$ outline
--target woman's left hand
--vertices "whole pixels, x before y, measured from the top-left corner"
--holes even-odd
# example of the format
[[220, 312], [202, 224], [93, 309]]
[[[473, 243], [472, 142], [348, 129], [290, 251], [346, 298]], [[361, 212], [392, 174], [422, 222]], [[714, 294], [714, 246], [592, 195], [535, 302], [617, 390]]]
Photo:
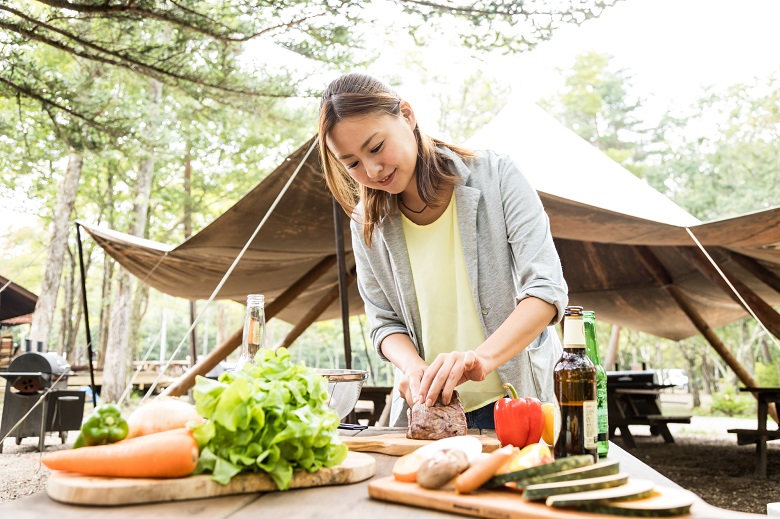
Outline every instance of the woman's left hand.
[[433, 406], [440, 393], [442, 398], [442, 403], [446, 405], [450, 402], [453, 390], [459, 385], [468, 380], [481, 381], [486, 377], [489, 371], [486, 360], [473, 350], [465, 352], [452, 352], [444, 354], [439, 354], [426, 370], [420, 384], [420, 398], [429, 406]]

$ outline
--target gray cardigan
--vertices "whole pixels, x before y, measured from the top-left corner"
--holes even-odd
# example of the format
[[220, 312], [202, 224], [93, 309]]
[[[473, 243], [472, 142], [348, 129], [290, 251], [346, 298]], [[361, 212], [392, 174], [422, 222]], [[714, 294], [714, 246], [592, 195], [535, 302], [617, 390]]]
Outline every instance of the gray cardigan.
[[[479, 152], [476, 158], [462, 159], [449, 149], [440, 148], [460, 180], [454, 192], [458, 209], [458, 222], [470, 284], [485, 336], [490, 336], [507, 318], [520, 300], [533, 296], [556, 306], [557, 314], [551, 325], [559, 321], [568, 302], [567, 289], [558, 255], [553, 243], [548, 219], [537, 194], [509, 157], [489, 151]], [[371, 248], [367, 247], [362, 236], [362, 205], [358, 205], [351, 225], [353, 250], [355, 255], [359, 289], [371, 327], [370, 337], [378, 353], [384, 360], [380, 346], [386, 336], [396, 333], [409, 335], [421, 358], [425, 358], [425, 345], [420, 342], [421, 324], [407, 249], [399, 212], [385, 216], [375, 228]], [[553, 369], [563, 350], [555, 330], [547, 328], [530, 345], [497, 369], [501, 381], [512, 383], [520, 396], [534, 396], [543, 401], [554, 402]], [[407, 405], [397, 389], [402, 372], [396, 369], [390, 418], [390, 426], [405, 426]]]

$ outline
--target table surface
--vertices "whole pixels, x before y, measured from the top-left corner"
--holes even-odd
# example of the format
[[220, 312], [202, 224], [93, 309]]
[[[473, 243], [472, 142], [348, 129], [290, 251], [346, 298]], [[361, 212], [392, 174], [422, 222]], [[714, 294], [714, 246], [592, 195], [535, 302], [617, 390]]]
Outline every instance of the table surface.
[[[135, 519], [139, 517], [154, 517], [158, 519], [165, 519], [184, 516], [196, 519], [255, 519], [259, 517], [282, 517], [289, 519], [324, 517], [337, 517], [341, 519], [399, 519], [440, 519], [453, 516], [435, 511], [404, 506], [370, 499], [368, 495], [368, 481], [345, 486], [323, 487], [262, 494], [253, 494], [155, 504], [112, 507], [94, 507], [67, 505], [55, 502], [43, 493], [0, 504], [0, 517], [23, 519], [54, 517], [58, 519]], [[680, 488], [676, 484], [611, 442], [608, 459], [619, 459], [621, 470], [634, 476], [650, 480], [660, 485]], [[392, 467], [397, 457], [372, 453], [377, 462], [375, 478], [392, 475]], [[365, 431], [344, 431], [345, 436], [372, 435], [402, 431], [402, 429], [370, 428]]]

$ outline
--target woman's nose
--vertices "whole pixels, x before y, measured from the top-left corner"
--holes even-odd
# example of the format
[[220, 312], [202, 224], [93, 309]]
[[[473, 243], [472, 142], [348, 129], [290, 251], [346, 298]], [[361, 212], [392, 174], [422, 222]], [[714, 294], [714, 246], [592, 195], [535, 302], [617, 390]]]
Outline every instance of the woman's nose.
[[365, 163], [367, 174], [371, 180], [376, 180], [382, 178], [383, 172], [383, 165], [378, 161], [369, 162]]

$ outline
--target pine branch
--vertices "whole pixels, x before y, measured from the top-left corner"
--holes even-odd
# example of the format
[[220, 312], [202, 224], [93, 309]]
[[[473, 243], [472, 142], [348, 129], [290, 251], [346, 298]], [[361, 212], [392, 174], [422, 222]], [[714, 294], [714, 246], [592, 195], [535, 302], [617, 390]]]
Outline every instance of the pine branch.
[[230, 33], [240, 33], [241, 31], [209, 17], [204, 14], [174, 2], [170, 2], [183, 11], [221, 28], [223, 32], [218, 32], [207, 26], [203, 26], [188, 22], [175, 16], [151, 9], [134, 7], [135, 1], [131, 1], [124, 5], [120, 4], [109, 5], [105, 4], [98, 5], [77, 3], [64, 0], [36, 0], [51, 7], [70, 10], [91, 15], [99, 15], [104, 14], [111, 18], [119, 14], [135, 15], [142, 18], [151, 18], [201, 34], [222, 42], [235, 43], [243, 43], [278, 29], [298, 25], [311, 19], [326, 15], [325, 11], [285, 23], [279, 24], [248, 35], [234, 36]]
[[0, 10], [4, 10], [40, 27], [61, 35], [94, 52], [83, 51], [32, 30], [0, 20], [0, 27], [48, 45], [61, 51], [87, 59], [123, 68], [164, 82], [168, 79], [192, 83], [199, 86], [227, 93], [244, 96], [282, 98], [290, 97], [289, 95], [257, 92], [249, 90], [231, 88], [187, 76], [146, 63], [130, 56], [95, 44], [72, 33], [34, 19], [12, 8], [0, 5]]

